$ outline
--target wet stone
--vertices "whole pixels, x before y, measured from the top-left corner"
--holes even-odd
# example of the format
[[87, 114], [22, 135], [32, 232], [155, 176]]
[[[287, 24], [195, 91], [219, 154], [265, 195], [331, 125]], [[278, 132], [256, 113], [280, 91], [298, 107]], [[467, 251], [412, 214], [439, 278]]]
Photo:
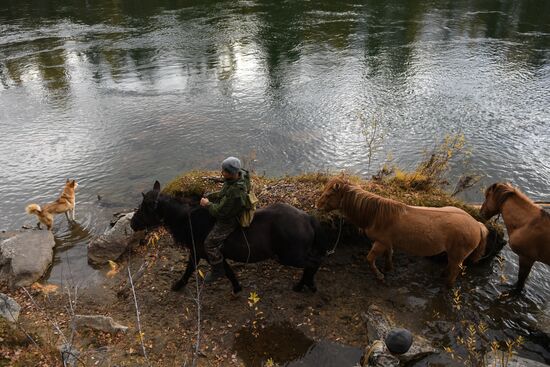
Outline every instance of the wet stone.
[[17, 322], [19, 315], [21, 307], [15, 300], [8, 296], [0, 292], [0, 317], [2, 317], [8, 321], [13, 323]]
[[31, 285], [43, 276], [50, 266], [53, 260], [53, 250], [55, 243], [53, 235], [51, 231], [43, 230], [24, 230], [3, 234], [0, 238], [0, 282], [5, 282], [12, 288]]

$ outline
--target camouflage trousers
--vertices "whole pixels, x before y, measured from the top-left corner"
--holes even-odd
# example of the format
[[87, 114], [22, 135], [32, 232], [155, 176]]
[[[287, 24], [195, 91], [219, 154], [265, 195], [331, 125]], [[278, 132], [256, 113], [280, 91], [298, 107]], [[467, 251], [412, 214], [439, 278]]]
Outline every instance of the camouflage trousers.
[[211, 265], [215, 265], [220, 263], [224, 260], [221, 251], [224, 240], [238, 227], [238, 223], [235, 219], [234, 221], [225, 222], [217, 221], [212, 229], [207, 236], [204, 242], [204, 245], [208, 260]]

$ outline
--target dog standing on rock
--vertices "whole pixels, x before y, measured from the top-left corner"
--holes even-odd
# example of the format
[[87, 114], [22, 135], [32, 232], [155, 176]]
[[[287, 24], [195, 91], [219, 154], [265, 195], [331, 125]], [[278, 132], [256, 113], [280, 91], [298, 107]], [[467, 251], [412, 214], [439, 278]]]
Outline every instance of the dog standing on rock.
[[[39, 221], [37, 225], [40, 229], [40, 223], [46, 225], [47, 229], [51, 230], [55, 214], [65, 213], [68, 222], [75, 221], [75, 191], [78, 185], [75, 180], [71, 180], [67, 179], [63, 190], [59, 198], [55, 201], [41, 206], [37, 204], [29, 204], [26, 208], [27, 214], [32, 214], [36, 215]], [[70, 211], [71, 215], [68, 215]]]

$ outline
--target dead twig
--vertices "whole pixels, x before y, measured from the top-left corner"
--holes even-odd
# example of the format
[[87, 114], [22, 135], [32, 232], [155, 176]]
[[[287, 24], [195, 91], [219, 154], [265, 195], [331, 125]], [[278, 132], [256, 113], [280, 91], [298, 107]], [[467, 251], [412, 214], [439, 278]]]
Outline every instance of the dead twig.
[[148, 365], [150, 365], [147, 355], [144, 343], [143, 333], [141, 327], [140, 317], [140, 313], [138, 305], [131, 273], [130, 266], [128, 266], [128, 274], [134, 301], [134, 304], [136, 312], [137, 321], [139, 336], [139, 338], [142, 349], [143, 354], [146, 360]]

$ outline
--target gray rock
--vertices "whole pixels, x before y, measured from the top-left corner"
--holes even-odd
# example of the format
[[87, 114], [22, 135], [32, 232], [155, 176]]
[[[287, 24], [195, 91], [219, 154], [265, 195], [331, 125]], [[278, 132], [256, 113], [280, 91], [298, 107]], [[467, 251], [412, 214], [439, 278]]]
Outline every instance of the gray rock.
[[544, 309], [541, 313], [539, 320], [538, 325], [541, 331], [545, 333], [550, 335], [550, 307], [546, 306]]
[[7, 233], [3, 234], [0, 244], [0, 282], [5, 282], [11, 287], [27, 286], [30, 285], [42, 277], [53, 261], [53, 250], [55, 243], [53, 235], [51, 231], [43, 230], [26, 230]]
[[110, 317], [105, 316], [101, 315], [75, 315], [73, 319], [73, 324], [76, 329], [85, 328], [90, 328], [96, 330], [112, 333], [121, 332], [127, 332], [128, 327], [121, 325], [117, 323]]
[[63, 364], [63, 366], [67, 366], [76, 367], [78, 364], [78, 358], [79, 354], [78, 350], [71, 345], [69, 344], [62, 344], [62, 345], [58, 347], [59, 353], [60, 352]]
[[21, 308], [19, 304], [14, 300], [10, 297], [0, 292], [0, 317], [4, 318], [8, 321], [13, 323], [17, 322]]
[[123, 214], [113, 227], [109, 229], [103, 234], [93, 239], [88, 245], [88, 263], [95, 265], [103, 265], [107, 264], [109, 260], [115, 261], [126, 252], [130, 245], [138, 241], [141, 234], [137, 234], [131, 229], [130, 224], [131, 219], [134, 213]]
[[433, 348], [430, 341], [423, 337], [419, 335], [415, 335], [413, 343], [411, 347], [408, 352], [399, 356], [400, 361], [405, 364], [407, 364], [413, 361], [417, 361], [422, 359], [430, 355], [439, 352], [434, 348]]

